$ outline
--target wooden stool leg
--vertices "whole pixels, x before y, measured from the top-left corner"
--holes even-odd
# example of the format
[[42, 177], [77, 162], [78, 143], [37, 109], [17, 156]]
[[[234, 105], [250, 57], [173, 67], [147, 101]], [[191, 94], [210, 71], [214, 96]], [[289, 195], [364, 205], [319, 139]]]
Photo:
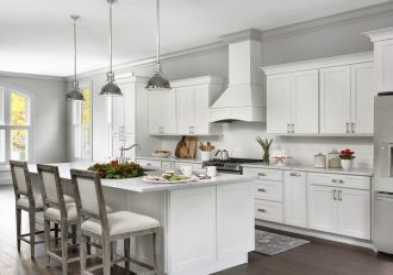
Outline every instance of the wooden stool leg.
[[17, 246], [18, 252], [20, 252], [21, 242], [20, 238], [21, 232], [21, 209], [16, 209], [16, 232], [17, 242]]
[[152, 234], [153, 240], [153, 251], [154, 255], [153, 256], [154, 262], [155, 274], [159, 275], [160, 273], [161, 275], [160, 270], [158, 262], [158, 258], [160, 242], [159, 237], [159, 229], [156, 229], [154, 233]]
[[62, 259], [62, 273], [63, 275], [67, 275], [68, 273], [68, 269], [67, 271], [68, 266], [68, 262], [67, 264], [68, 258], [68, 223], [66, 222], [62, 222], [61, 227], [61, 241]]
[[29, 215], [30, 233], [30, 240], [31, 258], [33, 259], [35, 256], [35, 229], [36, 225], [35, 220], [35, 212], [32, 210], [29, 211]]
[[73, 225], [72, 226], [72, 237], [73, 235], [72, 239], [72, 243], [75, 245], [77, 242], [77, 225], [75, 224]]
[[87, 241], [88, 241], [86, 236], [82, 235], [81, 234], [80, 245], [81, 245], [80, 250], [80, 258], [81, 256], [80, 262], [81, 270], [81, 274], [84, 275], [86, 271], [86, 266], [87, 248]]
[[48, 253], [50, 250], [50, 222], [49, 220], [45, 220], [44, 223], [44, 238], [45, 242], [46, 266], [49, 267], [50, 265], [50, 257]]
[[125, 264], [126, 274], [129, 274], [130, 268], [130, 260], [129, 262], [130, 255], [130, 238], [126, 238], [128, 239], [124, 239], [124, 254], [126, 258]]
[[91, 247], [90, 242], [91, 244], [91, 239], [90, 237], [86, 237], [86, 243], [87, 241], [86, 247], [87, 251], [87, 255], [90, 255], [91, 253]]
[[102, 239], [102, 256], [103, 270], [103, 274], [106, 275], [110, 275], [111, 273], [111, 242], [105, 235]]

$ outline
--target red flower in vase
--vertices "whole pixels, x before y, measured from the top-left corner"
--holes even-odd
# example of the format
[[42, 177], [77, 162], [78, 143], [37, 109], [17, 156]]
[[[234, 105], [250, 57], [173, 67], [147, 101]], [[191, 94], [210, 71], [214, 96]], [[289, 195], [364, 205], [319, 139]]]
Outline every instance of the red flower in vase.
[[354, 153], [355, 155], [355, 152], [350, 150], [351, 149], [344, 149], [346, 150], [342, 150], [340, 153], [340, 156], [339, 154], [340, 159], [349, 159], [347, 160], [353, 159], [355, 158]]

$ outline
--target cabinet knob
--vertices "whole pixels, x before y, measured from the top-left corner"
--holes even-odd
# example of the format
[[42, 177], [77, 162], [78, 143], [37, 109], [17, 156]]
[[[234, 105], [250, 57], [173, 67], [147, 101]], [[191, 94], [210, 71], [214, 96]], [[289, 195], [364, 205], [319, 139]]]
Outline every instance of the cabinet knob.
[[265, 213], [268, 212], [264, 209], [258, 209], [257, 211], [260, 212]]

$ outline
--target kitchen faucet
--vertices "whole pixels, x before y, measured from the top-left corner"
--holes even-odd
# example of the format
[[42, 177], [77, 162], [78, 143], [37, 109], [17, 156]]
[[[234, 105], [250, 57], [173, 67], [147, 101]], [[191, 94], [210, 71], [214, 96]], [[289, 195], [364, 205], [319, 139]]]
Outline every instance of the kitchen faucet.
[[140, 149], [141, 149], [140, 145], [136, 143], [128, 147], [121, 146], [119, 149], [120, 151], [120, 162], [124, 162], [125, 160], [125, 151], [131, 150], [132, 148], [136, 147]]

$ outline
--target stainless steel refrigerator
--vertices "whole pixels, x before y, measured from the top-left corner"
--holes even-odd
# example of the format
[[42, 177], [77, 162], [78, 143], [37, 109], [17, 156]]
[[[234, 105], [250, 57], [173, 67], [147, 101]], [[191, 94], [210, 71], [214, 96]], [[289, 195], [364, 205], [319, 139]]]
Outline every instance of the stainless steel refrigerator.
[[374, 121], [374, 167], [373, 190], [374, 200], [373, 209], [373, 239], [375, 250], [393, 254], [393, 240], [392, 236], [393, 232], [393, 93], [387, 93], [375, 97], [374, 108], [375, 106]]

